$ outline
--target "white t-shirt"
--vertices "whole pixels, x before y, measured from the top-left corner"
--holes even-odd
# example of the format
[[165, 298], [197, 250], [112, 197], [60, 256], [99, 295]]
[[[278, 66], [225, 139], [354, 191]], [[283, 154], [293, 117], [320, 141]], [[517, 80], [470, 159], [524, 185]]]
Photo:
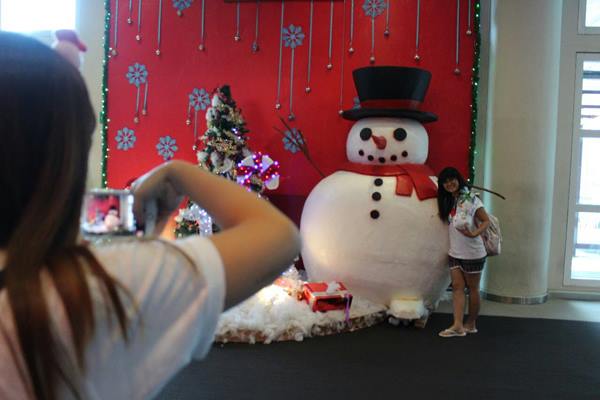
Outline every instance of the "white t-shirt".
[[[130, 339], [127, 344], [123, 341], [118, 324], [114, 319], [107, 323], [102, 296], [96, 284], [90, 285], [95, 303], [96, 327], [95, 334], [86, 350], [87, 374], [81, 378], [85, 399], [148, 399], [156, 395], [172, 377], [193, 358], [205, 357], [212, 344], [217, 323], [224, 306], [225, 279], [222, 261], [218, 251], [209, 239], [197, 235], [188, 238], [171, 242], [191, 258], [195, 266], [177, 249], [161, 241], [133, 242], [117, 243], [92, 249], [101, 265], [130, 292], [139, 310], [137, 315], [124, 296], [123, 302], [130, 317]], [[27, 399], [26, 392], [6, 342], [6, 336], [15, 344], [16, 340], [5, 289], [0, 294], [0, 319], [8, 335], [0, 334], [0, 399]], [[69, 343], [70, 335], [64, 309], [48, 276], [43, 274], [43, 282], [48, 291], [48, 304], [60, 337]], [[61, 392], [60, 398], [70, 398], [69, 394]]]
[[461, 192], [458, 197], [456, 206], [449, 215], [449, 234], [450, 244], [449, 255], [455, 258], [467, 260], [481, 259], [487, 255], [482, 239], [480, 235], [473, 238], [466, 236], [456, 228], [466, 228], [471, 231], [476, 230], [475, 219], [475, 212], [484, 205], [481, 200], [471, 191], [465, 188]]

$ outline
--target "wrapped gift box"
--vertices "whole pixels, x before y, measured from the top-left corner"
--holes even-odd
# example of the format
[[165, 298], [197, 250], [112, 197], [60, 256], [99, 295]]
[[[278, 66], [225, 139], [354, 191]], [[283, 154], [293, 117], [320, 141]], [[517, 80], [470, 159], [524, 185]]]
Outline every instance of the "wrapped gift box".
[[341, 282], [311, 282], [303, 284], [303, 289], [304, 297], [313, 311], [317, 311], [344, 310], [348, 311], [351, 305], [352, 300], [352, 296], [346, 288]]

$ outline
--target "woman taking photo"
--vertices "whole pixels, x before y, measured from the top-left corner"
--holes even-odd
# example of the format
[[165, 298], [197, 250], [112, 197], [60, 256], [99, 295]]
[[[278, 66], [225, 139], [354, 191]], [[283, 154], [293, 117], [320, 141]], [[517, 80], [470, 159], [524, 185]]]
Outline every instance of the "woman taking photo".
[[281, 271], [290, 265], [299, 251], [299, 237], [296, 227], [282, 214], [266, 202], [233, 183], [182, 161], [173, 161], [159, 166], [136, 181], [133, 186], [136, 217], [143, 223], [143, 205], [152, 200], [158, 202], [161, 226], [183, 197], [187, 196], [211, 214], [223, 231], [208, 238], [196, 236], [170, 242], [158, 240], [136, 240], [100, 247], [86, 246], [78, 241], [78, 227], [95, 118], [83, 80], [75, 68], [47, 46], [19, 35], [0, 32], [0, 186], [3, 192], [0, 203], [0, 399], [144, 399], [153, 397], [173, 375], [195, 356], [204, 356], [210, 347], [218, 318], [223, 309], [236, 304], [267, 284]]
[[[453, 322], [452, 326], [440, 332], [438, 336], [445, 337], [464, 336], [468, 333], [477, 333], [476, 320], [479, 314], [480, 302], [479, 284], [487, 253], [481, 235], [489, 225], [489, 219], [481, 201], [471, 190], [462, 176], [456, 168], [448, 167], [441, 171], [438, 177], [438, 201], [439, 215], [443, 222], [448, 223], [450, 244], [449, 255], [449, 265], [451, 276], [453, 300]], [[469, 315], [463, 324], [465, 302], [465, 285], [469, 290]]]

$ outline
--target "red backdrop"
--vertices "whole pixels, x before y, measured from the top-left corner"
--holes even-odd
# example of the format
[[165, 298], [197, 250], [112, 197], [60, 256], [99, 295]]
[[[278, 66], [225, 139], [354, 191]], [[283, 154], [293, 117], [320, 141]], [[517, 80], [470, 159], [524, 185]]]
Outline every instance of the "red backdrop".
[[[128, 24], [128, 1], [111, 0], [110, 45], [119, 52], [108, 60], [108, 144], [107, 177], [109, 187], [118, 188], [164, 160], [155, 148], [160, 138], [168, 135], [176, 140], [175, 158], [195, 161], [193, 131], [194, 123], [186, 125], [189, 96], [194, 88], [211, 90], [220, 85], [229, 84], [250, 130], [248, 144], [252, 150], [267, 153], [280, 162], [281, 184], [277, 192], [283, 195], [306, 196], [321, 178], [300, 153], [293, 154], [284, 149], [282, 138], [272, 127], [282, 127], [279, 116], [287, 117], [289, 108], [291, 49], [283, 46], [280, 98], [281, 110], [275, 110], [279, 63], [281, 2], [260, 2], [258, 53], [250, 50], [255, 37], [256, 2], [240, 3], [239, 25], [240, 41], [233, 40], [237, 27], [236, 4], [217, 0], [205, 0], [205, 51], [200, 51], [202, 0], [196, 0], [178, 16], [174, 3], [183, 4], [191, 0], [162, 1], [160, 57], [156, 55], [158, 30], [159, 0], [144, 0], [141, 17], [141, 41], [136, 40], [139, 18], [137, 10], [139, 0], [133, 0], [132, 24]], [[430, 139], [428, 164], [437, 172], [446, 165], [454, 165], [467, 175], [471, 126], [471, 84], [475, 35], [467, 35], [469, 9], [474, 15], [474, 6], [460, 0], [459, 45], [459, 74], [454, 73], [456, 52], [457, 0], [420, 0], [419, 61], [415, 60], [417, 0], [391, 0], [389, 11], [389, 36], [385, 37], [386, 11], [375, 19], [375, 65], [419, 66], [432, 72], [432, 79], [422, 110], [434, 112], [439, 116], [438, 122], [426, 124]], [[297, 119], [290, 124], [303, 132], [314, 160], [326, 174], [332, 173], [345, 159], [345, 140], [352, 123], [338, 116], [338, 110], [352, 108], [355, 93], [351, 70], [368, 65], [371, 49], [371, 21], [362, 8], [365, 0], [354, 0], [353, 55], [348, 52], [350, 34], [351, 0], [334, 2], [331, 55], [333, 68], [328, 71], [330, 23], [330, 1], [314, 1], [310, 94], [306, 94], [309, 41], [310, 1], [285, 1], [283, 27], [300, 26], [306, 35], [302, 44], [294, 51], [293, 110]], [[126, 77], [129, 67], [136, 63], [143, 64], [148, 72], [147, 115], [140, 115], [138, 124], [134, 122], [136, 103], [136, 88]], [[131, 148], [118, 148], [117, 136], [124, 127], [133, 130], [136, 139]], [[207, 127], [202, 109], [198, 114], [198, 135]], [[143, 108], [145, 86], [140, 85], [139, 113]]]

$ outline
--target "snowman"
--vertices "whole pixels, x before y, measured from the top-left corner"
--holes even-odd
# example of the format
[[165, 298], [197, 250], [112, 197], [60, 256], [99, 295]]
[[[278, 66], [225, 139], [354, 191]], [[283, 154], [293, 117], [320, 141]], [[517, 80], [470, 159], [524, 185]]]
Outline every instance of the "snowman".
[[300, 228], [303, 243], [302, 256], [309, 278], [314, 281], [341, 281], [356, 295], [387, 306], [392, 320], [424, 320], [435, 307], [450, 281], [447, 265], [448, 229], [438, 216], [436, 179], [431, 169], [424, 164], [428, 155], [428, 135], [423, 124], [437, 120], [436, 115], [417, 109], [425, 96], [431, 76], [428, 71], [416, 68], [383, 66], [361, 68], [352, 73], [361, 104], [360, 108], [344, 111], [343, 118], [356, 121], [348, 133], [346, 145], [347, 163], [338, 171], [322, 180], [310, 193], [303, 208]]

